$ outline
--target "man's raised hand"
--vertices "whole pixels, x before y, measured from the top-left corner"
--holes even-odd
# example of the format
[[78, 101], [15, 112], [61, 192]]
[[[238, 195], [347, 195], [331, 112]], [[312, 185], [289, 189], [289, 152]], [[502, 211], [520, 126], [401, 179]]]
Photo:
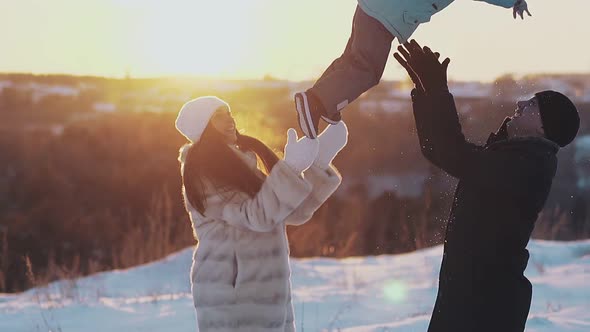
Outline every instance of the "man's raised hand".
[[[421, 92], [425, 92], [421, 82], [417, 75], [414, 71], [411, 66], [405, 59], [411, 59], [410, 55], [407, 52], [401, 45], [398, 48], [399, 53], [395, 51], [394, 56], [394, 57], [407, 72], [411, 79], [414, 84], [415, 88]], [[402, 57], [402, 56], [398, 53], [405, 54], [404, 55], [403, 59]]]
[[421, 88], [425, 93], [440, 91], [448, 91], [447, 78], [447, 69], [450, 62], [450, 58], [446, 58], [442, 63], [439, 60], [441, 54], [433, 52], [429, 47], [422, 47], [414, 40], [398, 46], [398, 51], [393, 55], [396, 59], [407, 71], [417, 88]]

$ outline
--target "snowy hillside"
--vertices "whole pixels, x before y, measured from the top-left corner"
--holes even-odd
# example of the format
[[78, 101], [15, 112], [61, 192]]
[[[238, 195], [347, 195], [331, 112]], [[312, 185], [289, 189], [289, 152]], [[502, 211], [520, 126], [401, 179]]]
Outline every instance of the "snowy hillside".
[[[192, 253], [190, 248], [159, 261], [132, 269], [103, 273], [75, 281], [64, 281], [16, 295], [0, 295], [0, 332], [45, 331], [79, 332], [96, 331], [146, 331], [188, 332], [196, 330], [188, 279]], [[403, 255], [355, 258], [338, 260], [321, 258], [292, 260], [294, 295], [298, 331], [426, 331], [435, 298], [442, 247], [438, 247]], [[533, 303], [527, 325], [527, 332], [590, 331], [590, 241], [567, 243], [533, 241], [529, 246], [532, 256], [526, 273], [533, 284]]]

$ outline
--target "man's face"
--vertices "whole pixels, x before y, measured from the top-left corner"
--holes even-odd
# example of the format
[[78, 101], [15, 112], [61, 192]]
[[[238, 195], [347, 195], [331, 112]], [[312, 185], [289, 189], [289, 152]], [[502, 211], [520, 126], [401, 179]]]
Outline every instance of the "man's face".
[[525, 101], [518, 101], [515, 113], [511, 118], [511, 120], [507, 125], [507, 129], [509, 137], [544, 137], [545, 135], [540, 114], [538, 101], [536, 97], [530, 99]]

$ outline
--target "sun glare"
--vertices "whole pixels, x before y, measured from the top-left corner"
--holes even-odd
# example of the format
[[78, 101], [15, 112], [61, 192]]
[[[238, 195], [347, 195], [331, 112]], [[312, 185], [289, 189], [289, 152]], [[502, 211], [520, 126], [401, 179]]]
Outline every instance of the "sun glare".
[[194, 1], [182, 0], [141, 2], [130, 0], [116, 2], [127, 9], [139, 8], [139, 14], [137, 19], [126, 28], [132, 30], [133, 41], [128, 46], [136, 56], [137, 61], [131, 64], [132, 71], [143, 72], [153, 75], [197, 75], [221, 77], [245, 76], [249, 74], [243, 65], [252, 45], [255, 34], [251, 32], [256, 6], [247, 1]]
[[[342, 53], [350, 33], [357, 0], [305, 0], [289, 1], [255, 0], [59, 0], [52, 1], [28, 0], [24, 1], [0, 1], [0, 38], [3, 42], [0, 64], [0, 72], [58, 73], [81, 75], [151, 77], [158, 76], [205, 76], [217, 79], [259, 79], [267, 75], [290, 80], [312, 80], [318, 78], [329, 64]], [[506, 73], [522, 74], [539, 73], [582, 73], [590, 70], [585, 43], [579, 51], [568, 54], [568, 61], [554, 61], [563, 56], [559, 48], [545, 47], [547, 39], [561, 38], [565, 44], [575, 44], [586, 38], [586, 30], [577, 27], [590, 7], [588, 0], [572, 0], [572, 6], [582, 9], [568, 13], [568, 19], [549, 25], [551, 13], [562, 10], [558, 2], [545, 0], [531, 4], [534, 16], [524, 21], [513, 19], [510, 10], [473, 1], [457, 2], [418, 29], [413, 37], [426, 43], [452, 59], [449, 74], [452, 79], [490, 81]], [[384, 80], [405, 79], [406, 73], [396, 62], [390, 60], [384, 73]]]

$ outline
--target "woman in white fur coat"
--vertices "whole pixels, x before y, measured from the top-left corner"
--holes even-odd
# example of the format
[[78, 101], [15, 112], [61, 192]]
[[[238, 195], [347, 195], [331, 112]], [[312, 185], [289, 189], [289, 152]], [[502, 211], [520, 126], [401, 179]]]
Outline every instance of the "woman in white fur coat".
[[[191, 275], [191, 288], [200, 332], [244, 331], [261, 332], [295, 331], [290, 282], [289, 249], [286, 234], [286, 225], [300, 225], [305, 223], [339, 186], [342, 178], [330, 162], [346, 144], [348, 132], [344, 122], [330, 126], [315, 140], [304, 138], [297, 140], [297, 133], [290, 128], [283, 159], [279, 159], [271, 149], [255, 138], [239, 134], [228, 104], [215, 97], [201, 97], [187, 103], [181, 108], [175, 126], [191, 142], [181, 148], [180, 157], [184, 199], [198, 244], [193, 256]], [[258, 158], [264, 166], [265, 173], [257, 168]]]

